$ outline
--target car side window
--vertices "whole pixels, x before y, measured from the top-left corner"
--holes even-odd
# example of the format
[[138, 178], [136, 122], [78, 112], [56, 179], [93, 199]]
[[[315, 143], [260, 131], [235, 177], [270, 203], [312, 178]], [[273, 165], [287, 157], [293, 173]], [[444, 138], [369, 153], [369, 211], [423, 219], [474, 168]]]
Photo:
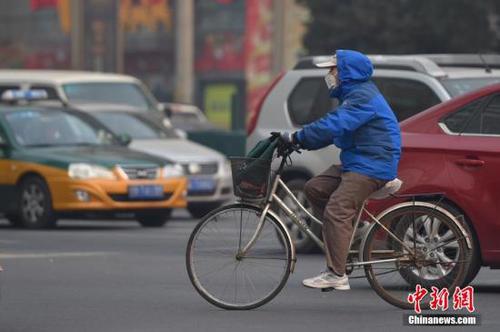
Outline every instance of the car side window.
[[296, 125], [301, 126], [312, 122], [322, 117], [338, 105], [337, 99], [331, 99], [329, 96], [328, 90], [324, 81], [323, 77], [315, 77], [313, 78], [305, 78], [299, 81], [299, 82], [293, 90], [288, 99], [288, 108], [291, 120]]
[[481, 98], [470, 103], [462, 107], [450, 115], [449, 115], [442, 121], [446, 126], [450, 132], [455, 133], [478, 133], [480, 129], [478, 120], [479, 118], [475, 116], [478, 110], [484, 99]]
[[481, 112], [477, 113], [471, 123], [464, 132], [474, 134], [472, 133], [477, 133], [485, 135], [500, 135], [500, 95], [497, 95], [490, 101], [486, 107], [481, 110]]
[[409, 79], [382, 77], [372, 77], [373, 80], [391, 107], [396, 116], [398, 121], [402, 121], [424, 110], [441, 102], [439, 98], [431, 88], [425, 84], [421, 82]]

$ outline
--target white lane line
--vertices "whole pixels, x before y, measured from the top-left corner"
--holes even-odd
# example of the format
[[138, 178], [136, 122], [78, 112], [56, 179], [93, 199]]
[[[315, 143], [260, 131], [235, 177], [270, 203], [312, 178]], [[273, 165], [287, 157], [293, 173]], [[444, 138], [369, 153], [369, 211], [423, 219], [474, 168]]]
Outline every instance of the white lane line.
[[0, 259], [15, 259], [22, 258], [36, 259], [43, 258], [41, 259], [50, 258], [74, 257], [87, 257], [102, 256], [115, 255], [119, 253], [113, 252], [63, 252], [61, 253], [4, 253], [0, 253]]

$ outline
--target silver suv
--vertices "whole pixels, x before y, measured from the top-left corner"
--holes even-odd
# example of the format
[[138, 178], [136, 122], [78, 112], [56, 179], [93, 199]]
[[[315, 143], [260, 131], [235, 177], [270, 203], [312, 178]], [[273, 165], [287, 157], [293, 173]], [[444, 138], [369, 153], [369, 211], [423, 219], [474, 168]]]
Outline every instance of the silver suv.
[[[438, 54], [440, 55], [403, 55], [399, 56], [373, 55], [368, 56], [373, 62], [375, 70], [372, 78], [389, 103], [400, 122], [430, 107], [459, 95], [500, 81], [500, 55]], [[247, 142], [247, 150], [251, 149], [258, 141], [269, 136], [271, 131], [285, 131], [292, 132], [313, 121], [322, 117], [335, 106], [336, 102], [330, 98], [324, 81], [325, 69], [316, 68], [314, 64], [323, 60], [325, 56], [315, 56], [301, 59], [295, 67], [278, 78], [274, 83], [260, 104], [255, 118], [250, 124]], [[333, 163], [339, 163], [339, 151], [334, 145], [317, 151], [305, 151], [301, 154], [294, 155], [293, 163], [282, 175], [287, 184], [303, 203], [308, 205], [302, 190], [306, 181], [324, 170]], [[316, 246], [290, 221], [289, 226], [299, 252], [309, 252]], [[286, 216], [281, 216], [283, 220], [287, 220]], [[313, 222], [311, 228], [317, 227]]]

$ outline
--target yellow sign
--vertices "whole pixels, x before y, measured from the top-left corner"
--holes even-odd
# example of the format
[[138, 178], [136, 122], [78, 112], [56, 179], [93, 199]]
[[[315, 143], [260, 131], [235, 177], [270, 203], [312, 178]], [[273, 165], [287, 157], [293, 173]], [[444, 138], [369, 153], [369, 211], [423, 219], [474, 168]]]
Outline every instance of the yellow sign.
[[233, 84], [210, 84], [204, 90], [204, 107], [207, 118], [214, 124], [219, 127], [227, 129], [231, 129], [231, 125], [232, 117], [231, 119], [232, 101], [233, 97], [237, 92], [237, 86]]
[[120, 5], [120, 22], [124, 30], [133, 32], [138, 30], [142, 27], [154, 32], [157, 31], [159, 24], [163, 24], [163, 25], [167, 31], [171, 31], [172, 27], [172, 12], [169, 4], [169, 0], [121, 0]]

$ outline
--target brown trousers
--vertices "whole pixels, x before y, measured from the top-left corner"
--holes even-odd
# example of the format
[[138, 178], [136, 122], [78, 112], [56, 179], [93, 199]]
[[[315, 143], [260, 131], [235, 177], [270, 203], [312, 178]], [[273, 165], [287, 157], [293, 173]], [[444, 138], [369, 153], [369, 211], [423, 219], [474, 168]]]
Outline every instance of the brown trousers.
[[342, 173], [340, 165], [333, 165], [321, 174], [309, 180], [305, 186], [305, 193], [309, 201], [312, 205], [315, 216], [323, 220], [323, 237], [325, 246], [327, 266], [337, 274], [341, 275], [345, 273], [345, 267], [348, 255], [349, 245], [353, 230], [353, 225], [358, 212], [362, 206], [363, 202], [374, 192], [381, 188], [387, 182], [352, 172], [346, 172]]

